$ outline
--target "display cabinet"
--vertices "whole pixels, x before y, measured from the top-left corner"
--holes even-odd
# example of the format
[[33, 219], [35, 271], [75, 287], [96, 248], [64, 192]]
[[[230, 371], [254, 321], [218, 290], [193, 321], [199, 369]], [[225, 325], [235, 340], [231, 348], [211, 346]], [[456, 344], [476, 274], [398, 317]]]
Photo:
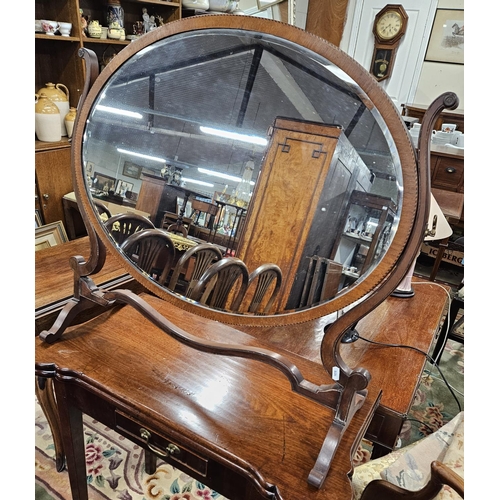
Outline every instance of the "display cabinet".
[[[73, 23], [70, 36], [66, 37], [35, 32], [35, 94], [48, 83], [62, 83], [68, 88], [70, 107], [77, 107], [84, 87], [85, 71], [84, 64], [77, 52], [83, 47], [87, 47], [95, 52], [99, 60], [101, 70], [114, 56], [132, 41], [127, 40], [97, 39], [88, 37], [82, 33], [80, 8], [88, 20], [97, 20], [102, 26], [107, 26], [106, 16], [107, 8], [107, 0], [35, 0], [35, 19], [50, 20]], [[50, 143], [39, 141], [35, 136], [35, 158], [36, 184], [35, 201], [40, 203], [44, 224], [63, 219], [62, 196], [72, 190], [72, 180], [70, 164], [70, 142], [66, 136], [58, 142]], [[125, 15], [124, 20], [126, 34], [131, 34], [134, 22], [141, 19], [143, 7], [147, 9], [149, 14], [157, 16], [165, 23], [180, 19], [182, 14], [181, 1], [175, 2], [155, 0], [120, 0]]]
[[346, 215], [344, 229], [335, 252], [335, 261], [341, 263], [343, 267], [342, 273], [344, 277], [340, 284], [341, 288], [357, 279], [379, 260], [386, 249], [396, 213], [396, 205], [390, 198], [354, 190], [351, 196], [349, 209]]

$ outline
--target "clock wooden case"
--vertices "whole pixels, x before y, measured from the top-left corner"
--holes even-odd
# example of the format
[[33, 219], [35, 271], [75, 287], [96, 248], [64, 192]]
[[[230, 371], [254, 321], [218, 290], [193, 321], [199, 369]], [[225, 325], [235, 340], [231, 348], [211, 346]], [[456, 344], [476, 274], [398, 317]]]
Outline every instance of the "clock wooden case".
[[370, 70], [373, 76], [379, 81], [389, 78], [392, 72], [398, 47], [406, 31], [408, 20], [408, 16], [402, 5], [388, 4], [376, 14], [373, 26], [373, 32], [375, 39], [375, 45]]

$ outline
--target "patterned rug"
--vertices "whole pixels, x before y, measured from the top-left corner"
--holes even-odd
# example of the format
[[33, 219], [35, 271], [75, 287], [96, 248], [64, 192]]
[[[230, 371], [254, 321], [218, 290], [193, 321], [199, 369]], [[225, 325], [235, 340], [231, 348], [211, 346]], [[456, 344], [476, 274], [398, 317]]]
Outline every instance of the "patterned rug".
[[[84, 414], [84, 430], [86, 441], [87, 480], [90, 500], [226, 500], [221, 495], [160, 460], [155, 474], [149, 476], [144, 469], [144, 453], [140, 447]], [[432, 364], [428, 363], [413, 406], [400, 436], [402, 446], [412, 443], [431, 433], [452, 419], [463, 407], [463, 396], [457, 395], [460, 406], [451, 394], [450, 390], [441, 379], [439, 372]], [[47, 421], [35, 398], [35, 500], [70, 500], [71, 496], [67, 471], [57, 472], [55, 466], [53, 441]], [[445, 347], [439, 366], [449, 384], [463, 394], [464, 358], [464, 345], [449, 340]], [[355, 456], [355, 465], [370, 460], [370, 442], [363, 442]]]

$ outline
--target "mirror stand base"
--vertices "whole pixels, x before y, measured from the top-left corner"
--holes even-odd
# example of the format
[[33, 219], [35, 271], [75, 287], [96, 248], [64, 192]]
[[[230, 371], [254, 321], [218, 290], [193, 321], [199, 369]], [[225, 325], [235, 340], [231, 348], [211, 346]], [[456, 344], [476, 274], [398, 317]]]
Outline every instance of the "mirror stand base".
[[341, 339], [341, 343], [346, 344], [356, 342], [359, 338], [359, 334], [356, 329], [353, 327], [351, 328], [345, 332]]
[[414, 296], [416, 294], [415, 293], [412, 287], [410, 290], [399, 290], [397, 289], [393, 292], [391, 294], [392, 297], [401, 298], [410, 298]]

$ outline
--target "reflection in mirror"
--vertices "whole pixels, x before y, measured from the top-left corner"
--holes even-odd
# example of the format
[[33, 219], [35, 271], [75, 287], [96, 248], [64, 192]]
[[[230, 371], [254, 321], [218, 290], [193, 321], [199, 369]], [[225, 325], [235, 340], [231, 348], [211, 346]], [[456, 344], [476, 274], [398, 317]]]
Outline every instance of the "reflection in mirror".
[[[372, 271], [387, 250], [396, 230], [401, 208], [402, 171], [394, 143], [378, 111], [355, 82], [331, 62], [287, 40], [270, 35], [234, 29], [209, 29], [175, 35], [155, 42], [133, 55], [111, 76], [94, 103], [84, 134], [82, 158], [90, 196], [122, 212], [135, 212], [148, 215], [155, 227], [169, 232], [177, 248], [177, 261], [188, 248], [208, 242], [218, 246], [224, 255], [240, 257], [251, 271], [266, 263], [278, 264], [283, 274], [283, 282], [272, 313], [302, 309], [329, 300]], [[288, 228], [289, 239], [273, 240], [273, 227]], [[164, 286], [168, 287], [168, 274], [159, 265], [151, 279], [167, 275]]]

